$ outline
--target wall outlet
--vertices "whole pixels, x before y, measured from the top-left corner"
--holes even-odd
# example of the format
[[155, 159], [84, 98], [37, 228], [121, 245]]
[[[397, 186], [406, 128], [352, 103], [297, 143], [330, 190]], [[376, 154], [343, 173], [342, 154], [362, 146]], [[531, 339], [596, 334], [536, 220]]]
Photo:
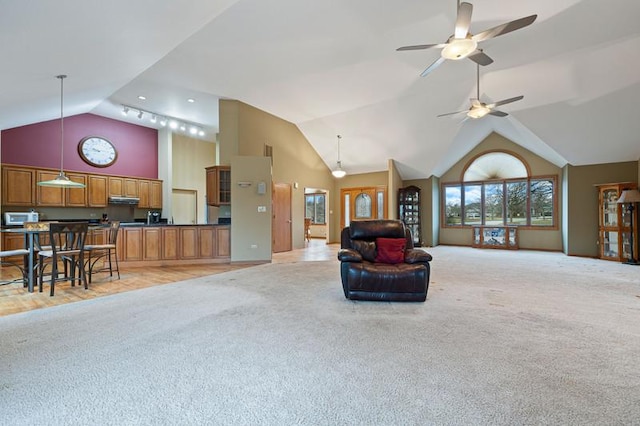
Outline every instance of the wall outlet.
[[258, 206], [257, 211], [260, 212], [265, 212], [267, 211], [266, 206]]

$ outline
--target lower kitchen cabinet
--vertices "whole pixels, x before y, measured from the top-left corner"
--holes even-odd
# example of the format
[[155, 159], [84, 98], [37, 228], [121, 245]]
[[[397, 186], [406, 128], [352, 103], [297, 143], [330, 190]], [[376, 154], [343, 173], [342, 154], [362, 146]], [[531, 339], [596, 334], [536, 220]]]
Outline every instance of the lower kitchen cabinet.
[[118, 259], [124, 262], [143, 261], [181, 261], [213, 259], [220, 261], [230, 258], [230, 226], [197, 225], [191, 226], [173, 226], [169, 225], [157, 227], [150, 226], [132, 227], [121, 227], [118, 239]]

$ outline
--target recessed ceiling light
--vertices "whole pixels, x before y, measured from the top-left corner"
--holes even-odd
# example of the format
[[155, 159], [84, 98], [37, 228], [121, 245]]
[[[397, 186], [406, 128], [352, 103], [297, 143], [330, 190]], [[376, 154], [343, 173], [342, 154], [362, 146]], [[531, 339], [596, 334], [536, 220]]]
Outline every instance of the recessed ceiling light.
[[139, 95], [138, 98], [140, 100], [146, 100], [146, 97], [142, 95]]
[[192, 103], [196, 102], [194, 101], [196, 100], [192, 98], [188, 98], [187, 101], [187, 102]]

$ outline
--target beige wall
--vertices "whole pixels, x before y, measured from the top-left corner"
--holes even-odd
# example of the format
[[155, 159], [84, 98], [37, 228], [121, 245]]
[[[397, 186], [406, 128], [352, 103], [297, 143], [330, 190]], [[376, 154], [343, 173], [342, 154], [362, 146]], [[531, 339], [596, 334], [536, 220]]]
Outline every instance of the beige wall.
[[566, 234], [567, 247], [564, 252], [571, 255], [598, 257], [598, 194], [596, 184], [623, 182], [638, 182], [638, 161], [629, 162], [603, 164], [583, 166], [565, 166], [565, 173], [567, 177], [566, 193], [567, 191]]
[[[230, 161], [231, 169], [231, 202], [232, 206], [231, 213], [231, 262], [267, 262], [271, 261], [272, 246], [271, 241], [272, 208], [271, 204], [272, 194], [271, 163], [269, 158], [260, 156], [233, 156]], [[259, 182], [264, 182], [266, 186], [266, 194], [259, 194], [257, 188]], [[247, 187], [240, 187], [237, 182], [248, 182], [252, 184]], [[265, 211], [260, 212], [259, 207], [264, 207]]]
[[394, 160], [390, 159], [388, 162], [388, 185], [387, 183], [389, 204], [388, 209], [388, 219], [398, 219], [398, 191], [403, 185], [402, 179], [399, 173], [395, 164]]
[[[557, 203], [556, 221], [559, 226], [555, 229], [547, 229], [533, 230], [519, 229], [518, 234], [520, 248], [531, 249], [554, 250], [559, 251], [563, 250], [562, 230], [561, 226], [562, 218], [562, 179], [562, 169], [496, 133], [492, 133], [446, 172], [440, 179], [441, 184], [452, 182], [460, 182], [465, 168], [472, 159], [483, 152], [494, 150], [503, 150], [515, 154], [525, 160], [529, 167], [532, 176], [543, 176], [552, 175], [557, 177], [557, 192], [558, 196]], [[472, 239], [472, 230], [467, 227], [456, 228], [448, 227], [440, 227], [439, 243], [443, 244], [464, 245], [471, 245]]]
[[[219, 136], [221, 164], [225, 164], [232, 155], [247, 156], [263, 156], [265, 143], [273, 147], [273, 165], [272, 174], [274, 183], [288, 183], [292, 185], [292, 230], [293, 248], [304, 248], [304, 188], [314, 188], [326, 190], [328, 203], [327, 210], [337, 212], [339, 205], [335, 209], [333, 203], [334, 179], [326, 165], [296, 126], [273, 115], [238, 101], [228, 100], [220, 100], [220, 131]], [[335, 230], [339, 225], [338, 215], [331, 213], [327, 215], [331, 236], [338, 235]], [[298, 183], [298, 189], [293, 189], [293, 183]], [[232, 218], [236, 215], [232, 207]], [[232, 233], [232, 242], [236, 239]]]
[[205, 168], [216, 164], [216, 144], [214, 143], [191, 138], [184, 135], [177, 134], [173, 134], [172, 141], [172, 189], [189, 190], [193, 190], [197, 192], [197, 223], [206, 223], [205, 211], [206, 199], [206, 175]]

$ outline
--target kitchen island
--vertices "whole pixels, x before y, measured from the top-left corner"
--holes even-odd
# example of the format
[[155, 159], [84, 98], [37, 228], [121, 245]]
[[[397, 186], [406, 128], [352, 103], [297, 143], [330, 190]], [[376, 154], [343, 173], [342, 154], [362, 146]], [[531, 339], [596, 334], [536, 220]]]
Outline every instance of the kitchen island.
[[[195, 263], [230, 263], [230, 226], [213, 224], [201, 225], [156, 225], [137, 224], [121, 224], [117, 244], [118, 260], [125, 266], [161, 266], [174, 264]], [[96, 244], [105, 240], [107, 230], [94, 230], [90, 236]]]
[[[226, 224], [180, 225], [129, 223], [121, 225], [117, 240], [117, 250], [118, 260], [122, 266], [162, 266], [176, 264], [203, 263], [230, 263], [230, 225]], [[107, 239], [108, 227], [91, 226], [87, 239], [86, 244], [103, 244]], [[24, 247], [24, 235], [12, 233], [3, 233], [3, 240], [2, 249], [9, 250]]]

